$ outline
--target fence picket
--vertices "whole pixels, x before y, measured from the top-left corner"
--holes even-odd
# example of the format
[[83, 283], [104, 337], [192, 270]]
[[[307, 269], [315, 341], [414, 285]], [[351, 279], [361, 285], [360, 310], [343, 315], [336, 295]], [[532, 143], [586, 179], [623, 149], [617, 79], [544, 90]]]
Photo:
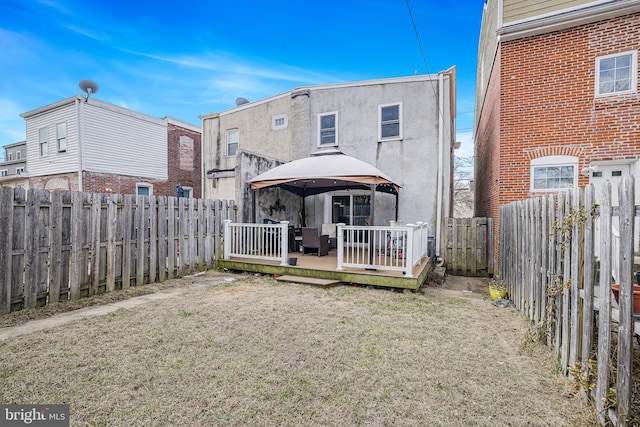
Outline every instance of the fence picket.
[[[630, 418], [632, 359], [634, 332], [640, 330], [640, 324], [632, 317], [632, 279], [636, 208], [634, 204], [635, 185], [633, 178], [625, 178], [619, 188], [620, 207], [612, 207], [611, 186], [608, 181], [596, 198], [593, 186], [587, 185], [585, 189], [577, 189], [539, 198], [511, 203], [500, 208], [500, 278], [504, 280], [517, 307], [535, 323], [544, 319], [550, 323], [547, 336], [547, 344], [554, 347], [562, 371], [568, 375], [580, 375], [580, 385], [585, 379], [594, 378], [594, 385], [580, 390], [584, 397], [593, 397], [598, 417], [602, 424], [628, 425]], [[618, 273], [620, 286], [619, 309], [612, 308], [611, 284], [614, 268]], [[617, 322], [617, 348], [611, 348], [612, 322]], [[597, 373], [591, 372], [594, 348], [597, 348]], [[611, 374], [612, 352], [617, 354], [614, 379]], [[620, 232], [612, 228], [614, 214], [619, 216]], [[610, 388], [614, 387], [615, 407], [611, 407]], [[595, 283], [595, 266], [599, 264], [599, 283]], [[596, 246], [596, 219], [600, 230]], [[597, 328], [595, 328], [595, 311], [599, 312]], [[520, 252], [513, 257], [514, 247]], [[601, 202], [599, 210], [594, 200]], [[575, 370], [579, 365], [581, 372]]]
[[0, 298], [0, 315], [19, 309], [39, 306], [69, 299], [76, 300], [82, 297], [165, 279], [215, 266], [221, 254], [220, 239], [220, 222], [225, 216], [234, 216], [235, 206], [232, 202], [186, 199], [177, 202], [175, 197], [163, 197], [72, 192], [0, 187]]
[[493, 264], [489, 264], [489, 251], [493, 246], [492, 223], [486, 218], [446, 218], [445, 223], [446, 225], [444, 251], [445, 267], [450, 274], [473, 276], [488, 276], [493, 274]]

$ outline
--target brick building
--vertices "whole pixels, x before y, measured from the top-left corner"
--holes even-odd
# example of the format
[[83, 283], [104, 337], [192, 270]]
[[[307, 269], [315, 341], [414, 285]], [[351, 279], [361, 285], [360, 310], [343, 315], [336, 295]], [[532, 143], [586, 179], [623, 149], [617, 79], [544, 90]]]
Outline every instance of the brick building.
[[640, 152], [640, 98], [638, 94], [638, 49], [640, 45], [640, 1], [539, 1], [488, 0], [485, 4], [479, 45], [474, 135], [476, 160], [475, 169], [476, 196], [475, 215], [495, 218], [495, 236], [499, 235], [499, 206], [510, 202], [593, 183], [596, 187], [608, 180], [614, 185], [625, 176], [638, 175]]

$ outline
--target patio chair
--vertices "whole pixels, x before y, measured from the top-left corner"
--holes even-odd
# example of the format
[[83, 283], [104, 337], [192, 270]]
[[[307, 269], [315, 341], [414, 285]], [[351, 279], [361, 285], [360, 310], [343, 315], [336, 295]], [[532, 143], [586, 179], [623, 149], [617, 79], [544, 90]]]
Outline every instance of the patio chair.
[[302, 237], [303, 255], [309, 252], [316, 252], [319, 256], [323, 256], [328, 255], [329, 249], [329, 235], [320, 235], [318, 229], [309, 227], [302, 227]]

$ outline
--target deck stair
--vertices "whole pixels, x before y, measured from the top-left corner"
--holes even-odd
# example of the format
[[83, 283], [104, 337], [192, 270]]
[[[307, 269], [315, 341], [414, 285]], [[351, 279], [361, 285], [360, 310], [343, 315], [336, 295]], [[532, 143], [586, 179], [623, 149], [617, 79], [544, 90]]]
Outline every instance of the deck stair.
[[309, 277], [305, 277], [289, 275], [284, 275], [276, 277], [276, 281], [281, 282], [297, 283], [322, 287], [329, 287], [336, 286], [342, 283], [342, 282], [338, 280], [324, 279]]

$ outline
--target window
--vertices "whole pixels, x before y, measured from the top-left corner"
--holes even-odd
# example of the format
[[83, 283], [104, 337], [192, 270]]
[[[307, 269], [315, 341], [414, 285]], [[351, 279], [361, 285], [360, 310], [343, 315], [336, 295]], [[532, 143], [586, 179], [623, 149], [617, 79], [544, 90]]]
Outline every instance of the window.
[[235, 156], [237, 152], [239, 143], [239, 130], [237, 129], [227, 130], [227, 156]]
[[40, 156], [47, 156], [48, 154], [47, 130], [47, 129], [48, 128], [44, 127], [39, 129], [39, 138]]
[[380, 105], [379, 108], [379, 141], [388, 140], [393, 140], [402, 139], [402, 106], [401, 102], [396, 104]]
[[280, 114], [272, 116], [272, 124], [271, 126], [272, 130], [278, 130], [287, 128], [288, 124], [288, 118], [287, 114]]
[[8, 170], [6, 169], [2, 169], [4, 170], [0, 170], [0, 176], [4, 177], [7, 176], [8, 176]]
[[577, 170], [578, 158], [573, 156], [546, 156], [531, 161], [531, 191], [559, 191], [574, 188], [577, 178]]
[[24, 168], [22, 167], [20, 168], [16, 168], [16, 174], [18, 175], [22, 175], [20, 174], [24, 173]]
[[607, 56], [598, 57], [596, 60], [596, 95], [607, 95], [636, 92], [637, 86], [637, 51], [631, 51]]
[[57, 148], [58, 152], [66, 152], [67, 145], [66, 142], [66, 123], [59, 123], [56, 127]]
[[151, 184], [143, 183], [137, 183], [136, 186], [136, 194], [139, 195], [149, 196], [153, 194], [153, 187]]
[[344, 196], [332, 196], [332, 223], [344, 223], [347, 225], [355, 225], [360, 226], [369, 225], [370, 217], [370, 195], [348, 195]]
[[337, 134], [337, 113], [333, 113], [323, 114], [318, 116], [319, 136], [319, 140], [318, 144], [321, 146], [332, 145], [338, 145]]
[[16, 154], [16, 160], [20, 160], [21, 158], [21, 151], [17, 151]]
[[8, 161], [12, 161], [13, 159], [13, 154], [12, 152], [8, 152]]
[[191, 187], [183, 187], [183, 197], [188, 198], [192, 198], [193, 190]]

